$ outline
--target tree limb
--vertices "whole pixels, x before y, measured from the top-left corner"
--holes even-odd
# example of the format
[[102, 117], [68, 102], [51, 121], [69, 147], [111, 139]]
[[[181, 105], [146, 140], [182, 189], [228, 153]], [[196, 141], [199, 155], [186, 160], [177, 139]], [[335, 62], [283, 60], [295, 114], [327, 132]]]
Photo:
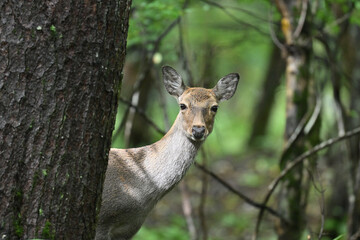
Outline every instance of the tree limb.
[[262, 34], [267, 36], [268, 34], [261, 29], [257, 27], [256, 26], [249, 23], [243, 21], [238, 18], [230, 12], [223, 6], [216, 2], [205, 0], [200, 0], [203, 2], [216, 7], [220, 9], [236, 22], [244, 26], [249, 27], [253, 29]]
[[140, 109], [136, 106], [131, 103], [131, 102], [124, 99], [120, 97], [119, 100], [122, 103], [126, 104], [128, 107], [133, 108], [134, 108], [137, 113], [142, 117], [143, 117], [145, 121], [159, 133], [163, 135], [167, 134], [166, 133], [166, 132], [159, 128], [153, 121], [148, 118], [144, 111]]
[[[272, 181], [268, 188], [268, 192], [265, 197], [263, 203], [262, 201], [262, 205], [266, 206], [272, 194], [279, 183], [287, 174], [299, 164], [303, 162], [306, 159], [319, 151], [329, 147], [334, 144], [338, 142], [356, 135], [360, 134], [360, 127], [359, 127], [347, 132], [340, 136], [333, 138], [327, 140], [317, 145], [311, 149], [307, 151], [288, 163], [286, 167], [283, 169], [278, 177]], [[254, 240], [257, 239], [257, 235], [259, 231], [261, 221], [264, 213], [264, 209], [262, 208], [259, 213], [253, 237]]]
[[233, 193], [245, 201], [245, 202], [254, 207], [263, 210], [267, 210], [269, 213], [285, 222], [289, 222], [282, 215], [275, 210], [263, 204], [254, 201], [241, 192], [237, 190], [224, 180], [216, 174], [202, 165], [195, 162], [194, 164], [196, 167], [209, 175], [215, 180], [222, 185], [231, 192]]
[[302, 7], [301, 14], [299, 19], [298, 24], [295, 31], [294, 32], [293, 36], [294, 38], [295, 39], [299, 37], [304, 25], [307, 13], [308, 4], [308, 0], [303, 0], [302, 3]]

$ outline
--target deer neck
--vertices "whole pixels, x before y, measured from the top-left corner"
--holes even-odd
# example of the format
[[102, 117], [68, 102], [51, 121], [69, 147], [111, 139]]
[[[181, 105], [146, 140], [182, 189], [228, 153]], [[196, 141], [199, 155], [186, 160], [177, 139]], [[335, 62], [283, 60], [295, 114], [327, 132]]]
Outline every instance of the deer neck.
[[173, 125], [167, 134], [160, 140], [152, 145], [150, 154], [146, 165], [152, 175], [152, 179], [155, 185], [165, 193], [174, 187], [182, 178], [193, 162], [197, 152], [201, 144], [200, 142], [194, 142], [187, 137], [182, 129], [182, 117], [180, 112]]

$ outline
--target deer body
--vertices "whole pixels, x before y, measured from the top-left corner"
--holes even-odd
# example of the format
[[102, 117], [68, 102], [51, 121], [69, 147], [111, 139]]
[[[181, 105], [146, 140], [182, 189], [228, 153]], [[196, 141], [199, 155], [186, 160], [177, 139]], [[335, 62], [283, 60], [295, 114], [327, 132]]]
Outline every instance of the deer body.
[[215, 89], [193, 88], [187, 88], [175, 70], [169, 67], [164, 67], [163, 70], [165, 86], [170, 94], [177, 98], [181, 109], [173, 125], [167, 134], [161, 139], [153, 144], [139, 148], [123, 149], [111, 149], [109, 155], [109, 161], [104, 184], [102, 202], [96, 234], [96, 240], [107, 239], [130, 239], [140, 228], [148, 214], [159, 200], [179, 182], [193, 162], [198, 149], [212, 130], [218, 102], [231, 97], [235, 91], [239, 77], [235, 74], [230, 74], [220, 80]]

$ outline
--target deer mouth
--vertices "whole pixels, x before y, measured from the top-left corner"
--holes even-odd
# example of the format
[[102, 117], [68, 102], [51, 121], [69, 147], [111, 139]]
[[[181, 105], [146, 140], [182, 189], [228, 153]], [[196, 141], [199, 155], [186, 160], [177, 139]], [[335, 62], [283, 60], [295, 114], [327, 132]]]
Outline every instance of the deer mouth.
[[208, 135], [205, 127], [201, 126], [202, 127], [194, 126], [193, 126], [191, 130], [191, 134], [189, 134], [191, 139], [194, 141], [200, 142], [205, 140], [207, 136]]

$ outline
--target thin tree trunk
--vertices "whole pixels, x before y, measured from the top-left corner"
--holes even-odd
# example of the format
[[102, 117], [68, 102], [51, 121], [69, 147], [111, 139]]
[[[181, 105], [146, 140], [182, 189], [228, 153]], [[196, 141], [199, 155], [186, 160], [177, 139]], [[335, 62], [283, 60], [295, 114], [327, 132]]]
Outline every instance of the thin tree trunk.
[[[309, 110], [308, 102], [310, 94], [309, 90], [311, 89], [309, 67], [310, 63], [311, 39], [307, 32], [309, 27], [305, 21], [300, 31], [301, 35], [301, 44], [297, 42], [297, 37], [295, 33], [298, 29], [295, 30], [295, 20], [296, 12], [300, 12], [301, 6], [297, 6], [296, 1], [289, 1], [277, 0], [276, 3], [282, 18], [281, 22], [282, 26], [282, 30], [286, 41], [285, 49], [286, 57], [286, 125], [284, 139], [286, 148], [284, 152], [280, 164], [282, 168], [288, 162], [305, 151], [305, 136], [302, 129], [294, 140], [293, 135], [300, 126], [301, 129], [302, 120]], [[305, 212], [309, 185], [306, 182], [303, 173], [303, 164], [301, 164], [288, 175], [284, 182], [284, 204], [280, 205], [280, 209], [288, 218], [291, 223], [290, 225], [282, 222], [277, 225], [278, 238], [282, 240], [295, 240], [300, 239], [305, 226]]]
[[274, 46], [271, 53], [268, 68], [266, 73], [264, 77], [265, 78], [263, 84], [259, 100], [256, 105], [255, 110], [256, 110], [252, 128], [249, 143], [251, 145], [255, 145], [257, 142], [257, 138], [262, 136], [266, 134], [267, 125], [276, 94], [275, 93], [277, 88], [280, 84], [281, 76], [283, 75], [285, 67], [285, 63], [281, 58], [281, 53], [280, 49]]
[[[360, 62], [360, 58], [359, 51], [353, 50], [360, 38], [360, 32], [359, 27], [351, 23], [349, 19], [339, 23], [340, 30], [333, 44], [328, 43], [328, 39], [322, 39], [326, 48], [330, 64], [331, 78], [333, 87], [337, 124], [339, 135], [344, 133], [345, 131], [359, 126], [360, 96], [359, 94], [360, 86], [359, 82], [360, 72], [356, 69]], [[329, 215], [333, 218], [342, 222], [347, 209], [348, 239], [359, 239], [360, 217], [360, 152], [359, 137], [356, 136], [342, 143], [340, 151], [336, 151], [341, 155], [342, 161], [335, 160], [333, 165], [336, 182], [333, 192], [335, 193], [330, 196]], [[341, 95], [347, 86], [351, 86], [348, 90], [351, 100], [350, 105], [350, 109], [346, 109], [346, 104], [343, 103], [343, 99]], [[337, 19], [348, 13], [343, 11], [341, 4], [334, 4], [332, 10]], [[334, 209], [343, 209], [343, 212], [338, 210], [334, 212]], [[337, 232], [333, 236], [337, 236], [341, 233]], [[355, 8], [352, 3], [350, 7]], [[345, 195], [340, 193], [345, 191]], [[341, 55], [341, 59], [337, 58]]]
[[[346, 74], [351, 77], [349, 84], [351, 86], [350, 93], [351, 98], [350, 111], [355, 114], [347, 115], [347, 119], [346, 123], [348, 130], [359, 126], [360, 120], [359, 114], [360, 112], [360, 85], [359, 81], [360, 77], [360, 73], [357, 68], [360, 63], [360, 55], [359, 51], [353, 51], [353, 45], [355, 47], [360, 38], [360, 28], [357, 26], [352, 26], [346, 31], [341, 42], [341, 49], [345, 60], [344, 67], [346, 70]], [[348, 235], [351, 240], [356, 240], [360, 239], [359, 235], [355, 237], [355, 233], [359, 233], [360, 225], [360, 139], [358, 136], [349, 140], [349, 151], [351, 168], [349, 177], [352, 178], [353, 185], [352, 196], [350, 196], [349, 201]]]
[[4, 239], [30, 239], [34, 238], [53, 239], [90, 239], [94, 237], [96, 215], [100, 205], [103, 179], [107, 164], [107, 158], [113, 126], [124, 58], [131, 0], [98, 2], [94, 0], [84, 1], [6, 1], [0, 1], [0, 200], [0, 236]]

